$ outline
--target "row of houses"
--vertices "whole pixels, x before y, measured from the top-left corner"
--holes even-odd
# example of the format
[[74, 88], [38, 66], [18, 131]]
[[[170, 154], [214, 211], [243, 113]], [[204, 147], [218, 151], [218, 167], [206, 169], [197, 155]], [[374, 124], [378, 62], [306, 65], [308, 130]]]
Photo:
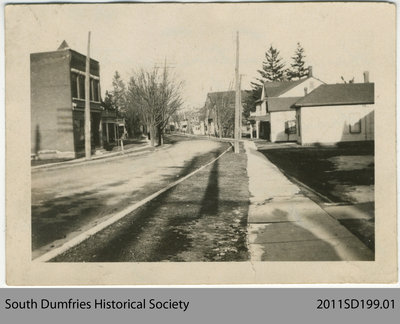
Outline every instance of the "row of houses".
[[268, 82], [264, 83], [261, 97], [256, 106], [256, 111], [251, 113], [249, 118], [255, 125], [256, 132], [255, 136], [273, 142], [296, 142], [302, 145], [319, 144], [334, 144], [339, 142], [362, 141], [374, 141], [374, 106], [375, 102], [374, 83], [369, 83], [369, 73], [364, 71], [364, 83], [328, 84], [313, 76], [311, 66], [307, 78], [294, 81], [274, 82]]
[[[314, 76], [310, 66], [308, 77], [294, 81], [270, 82], [263, 83], [261, 98], [256, 103], [256, 111], [252, 112], [247, 120], [240, 122], [243, 133], [249, 132], [256, 138], [263, 139], [273, 142], [296, 142], [302, 145], [306, 145], [318, 143], [327, 144], [349, 141], [374, 141], [374, 106], [375, 102], [374, 83], [369, 82], [369, 73], [364, 71], [364, 83], [327, 84]], [[86, 56], [71, 49], [64, 40], [56, 51], [31, 54], [31, 155], [40, 158], [76, 158], [84, 153], [84, 121]], [[90, 58], [90, 98], [92, 151], [101, 150], [117, 142], [125, 132], [125, 122], [115, 110], [111, 110], [101, 101], [100, 80], [100, 63]], [[196, 133], [220, 137], [233, 137], [234, 123], [235, 91], [230, 91], [208, 93], [202, 113], [186, 126]], [[245, 102], [248, 91], [241, 91], [241, 103]]]
[[[43, 159], [50, 158], [74, 158], [84, 154], [84, 124], [86, 56], [71, 49], [64, 40], [56, 51], [36, 53], [30, 54], [31, 90], [31, 153], [32, 157]], [[100, 65], [98, 61], [90, 58], [90, 103], [92, 151], [100, 150], [115, 143], [125, 132], [125, 122], [115, 110], [108, 109], [103, 103], [101, 98], [100, 77]]]
[[[334, 144], [339, 142], [366, 141], [374, 141], [374, 83], [369, 82], [369, 73], [364, 71], [364, 83], [327, 84], [313, 75], [312, 67], [309, 67], [308, 76], [299, 80], [291, 81], [265, 82], [262, 88], [261, 98], [256, 102], [256, 110], [251, 113], [247, 121], [241, 122], [242, 133], [250, 133], [251, 137], [267, 140], [271, 142], [296, 142], [302, 145], [319, 144]], [[234, 91], [208, 93], [204, 108], [204, 134], [216, 136], [233, 137], [235, 97]], [[241, 91], [241, 104], [243, 105], [249, 92]]]

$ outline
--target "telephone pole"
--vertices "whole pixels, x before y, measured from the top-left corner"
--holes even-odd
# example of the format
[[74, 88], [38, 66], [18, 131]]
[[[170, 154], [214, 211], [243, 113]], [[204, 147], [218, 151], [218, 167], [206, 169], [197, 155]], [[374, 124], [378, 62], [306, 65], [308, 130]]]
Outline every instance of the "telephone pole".
[[243, 74], [240, 74], [239, 83], [239, 94], [240, 98], [239, 103], [240, 103], [239, 120], [239, 139], [242, 139], [242, 117], [243, 113], [242, 98], [242, 89], [241, 91], [242, 78]]
[[88, 38], [87, 51], [86, 62], [85, 85], [85, 112], [84, 116], [85, 122], [85, 155], [86, 159], [91, 159], [91, 127], [90, 104], [90, 37], [91, 33], [89, 30], [88, 34]]
[[235, 88], [236, 92], [235, 103], [235, 128], [234, 151], [235, 153], [239, 153], [239, 140], [240, 124], [239, 126], [240, 118], [240, 90], [239, 69], [239, 33], [237, 30], [236, 41], [236, 57], [235, 78], [235, 83], [236, 81]]

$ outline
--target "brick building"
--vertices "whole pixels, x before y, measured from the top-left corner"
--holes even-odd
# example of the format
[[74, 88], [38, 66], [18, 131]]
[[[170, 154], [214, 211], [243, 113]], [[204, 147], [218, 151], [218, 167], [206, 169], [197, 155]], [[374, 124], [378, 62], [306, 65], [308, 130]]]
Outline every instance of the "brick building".
[[[64, 41], [56, 51], [30, 54], [31, 82], [31, 153], [40, 158], [74, 158], [84, 154], [84, 124], [86, 56], [79, 53], [69, 48], [68, 44]], [[101, 115], [103, 109], [101, 105], [100, 82], [100, 66], [98, 61], [90, 59], [90, 98], [91, 120], [91, 142], [93, 151], [103, 146]]]

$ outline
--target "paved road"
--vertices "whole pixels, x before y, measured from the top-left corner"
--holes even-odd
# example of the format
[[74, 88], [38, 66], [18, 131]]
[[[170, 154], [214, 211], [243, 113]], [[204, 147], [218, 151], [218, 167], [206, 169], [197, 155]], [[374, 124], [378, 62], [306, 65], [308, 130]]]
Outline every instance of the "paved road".
[[162, 188], [167, 184], [187, 174], [197, 167], [207, 162], [211, 158], [210, 152], [217, 152], [225, 144], [203, 140], [179, 141], [155, 152], [140, 156], [134, 156], [59, 169], [41, 171], [32, 173], [32, 246], [34, 258], [60, 245], [85, 230], [106, 219], [110, 215], [144, 198]]

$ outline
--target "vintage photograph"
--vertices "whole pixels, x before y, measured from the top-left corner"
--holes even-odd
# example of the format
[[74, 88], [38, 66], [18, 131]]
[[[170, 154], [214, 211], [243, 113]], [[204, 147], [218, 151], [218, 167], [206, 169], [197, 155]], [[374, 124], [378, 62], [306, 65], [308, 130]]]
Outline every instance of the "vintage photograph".
[[[12, 98], [28, 123], [18, 139], [31, 153], [25, 152], [30, 198], [25, 218], [25, 242], [29, 247], [31, 264], [62, 266], [70, 264], [167, 263], [264, 264], [278, 264], [282, 262], [320, 264], [324, 262], [374, 262], [382, 245], [376, 232], [379, 216], [395, 221], [395, 211], [384, 214], [376, 208], [379, 138], [387, 135], [377, 119], [394, 116], [395, 106], [386, 104], [394, 101], [395, 64], [388, 54], [394, 47], [394, 6], [383, 4], [289, 4], [247, 3], [243, 4], [137, 4], [11, 5], [6, 9], [6, 63], [19, 65], [20, 98]], [[8, 68], [8, 85], [17, 85], [16, 78]], [[388, 181], [387, 197], [391, 197], [392, 187]], [[396, 177], [394, 168], [386, 177]], [[395, 133], [388, 135], [394, 143]]]

